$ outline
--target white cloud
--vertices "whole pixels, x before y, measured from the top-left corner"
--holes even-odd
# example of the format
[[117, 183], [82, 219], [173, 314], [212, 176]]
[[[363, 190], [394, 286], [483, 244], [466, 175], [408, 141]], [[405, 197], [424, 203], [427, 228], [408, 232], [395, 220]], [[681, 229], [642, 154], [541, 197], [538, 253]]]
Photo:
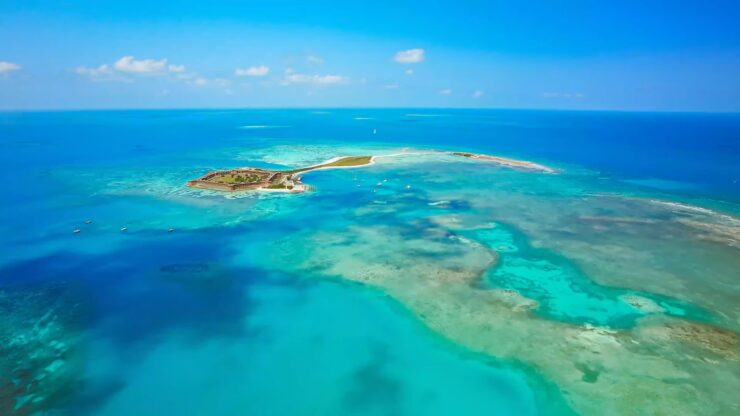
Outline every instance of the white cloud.
[[347, 77], [339, 75], [312, 75], [296, 73], [288, 69], [282, 83], [283, 85], [298, 84], [309, 84], [323, 86], [347, 84], [349, 81]]
[[450, 89], [443, 89], [438, 92], [442, 95], [450, 95], [452, 94], [452, 90]]
[[73, 70], [78, 75], [86, 77], [95, 82], [132, 82], [134, 81], [113, 70], [109, 65], [104, 64], [95, 68], [91, 68], [83, 66], [79, 66]]
[[416, 49], [411, 49], [397, 52], [392, 59], [397, 62], [403, 64], [407, 64], [418, 63], [424, 60], [425, 50], [418, 48], [414, 48]]
[[107, 65], [103, 64], [96, 68], [89, 68], [84, 66], [80, 66], [75, 69], [75, 73], [79, 75], [94, 77], [99, 77], [105, 75], [109, 75], [113, 73], [112, 69]]
[[404, 71], [405, 75], [409, 75], [409, 76], [414, 74], [414, 71], [411, 69], [407, 69]]
[[174, 73], [181, 73], [185, 72], [185, 66], [183, 65], [169, 65], [168, 68], [169, 72]]
[[159, 75], [176, 74], [177, 79], [186, 76], [186, 69], [184, 65], [168, 65], [168, 59], [162, 59], [158, 60], [150, 59], [137, 60], [132, 56], [123, 56], [111, 65], [107, 64], [103, 64], [97, 67], [90, 67], [80, 66], [74, 69], [75, 74], [87, 77], [93, 81], [100, 82], [104, 81], [111, 82], [133, 82], [133, 79], [124, 75]]
[[[124, 56], [115, 62], [113, 66], [115, 70], [128, 73], [145, 74], [160, 74], [168, 71], [167, 59], [162, 59], [158, 60], [150, 59], [137, 60], [132, 56]], [[181, 69], [177, 66], [172, 66], [178, 69]], [[184, 71], [184, 66], [181, 71], [176, 71], [179, 72]]]
[[15, 63], [6, 61], [0, 61], [0, 74], [6, 74], [11, 72], [20, 70], [21, 66]]
[[319, 65], [324, 63], [324, 59], [318, 56], [312, 55], [310, 55], [306, 57], [308, 63], [314, 65]]
[[264, 65], [254, 66], [247, 68], [237, 68], [234, 73], [237, 76], [245, 76], [260, 77], [265, 76], [270, 72], [270, 68]]
[[472, 95], [473, 98], [479, 98], [483, 96], [484, 95], [484, 91], [480, 90], [477, 90], [473, 92]]

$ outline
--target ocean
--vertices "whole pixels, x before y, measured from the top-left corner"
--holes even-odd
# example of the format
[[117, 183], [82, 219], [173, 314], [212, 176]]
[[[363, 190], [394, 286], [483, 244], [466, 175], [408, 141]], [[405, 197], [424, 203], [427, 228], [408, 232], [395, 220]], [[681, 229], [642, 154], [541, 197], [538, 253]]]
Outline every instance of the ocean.
[[[268, 109], [32, 112], [0, 112], [0, 261], [0, 414], [5, 415], [348, 415], [405, 415], [736, 414], [740, 407], [740, 219], [740, 115], [730, 114], [421, 109]], [[392, 155], [365, 167], [307, 172], [302, 179], [312, 190], [296, 194], [253, 191], [230, 193], [189, 188], [184, 183], [212, 170], [248, 166], [280, 170], [313, 165], [337, 156]], [[555, 173], [530, 171], [444, 154], [418, 154], [434, 150], [471, 152], [534, 162], [553, 168]]]

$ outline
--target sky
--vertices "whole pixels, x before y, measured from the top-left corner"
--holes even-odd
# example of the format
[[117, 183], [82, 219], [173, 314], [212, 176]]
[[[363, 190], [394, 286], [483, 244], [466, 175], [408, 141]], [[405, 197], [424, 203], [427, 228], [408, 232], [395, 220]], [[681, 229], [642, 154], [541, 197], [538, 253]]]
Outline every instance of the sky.
[[320, 0], [222, 1], [172, 0], [168, 1], [0, 0], [0, 110], [161, 108], [360, 107], [452, 107], [607, 110], [634, 111], [740, 111], [740, 1], [646, 0], [598, 1], [488, 1], [468, 0], [446, 1], [336, 1]]

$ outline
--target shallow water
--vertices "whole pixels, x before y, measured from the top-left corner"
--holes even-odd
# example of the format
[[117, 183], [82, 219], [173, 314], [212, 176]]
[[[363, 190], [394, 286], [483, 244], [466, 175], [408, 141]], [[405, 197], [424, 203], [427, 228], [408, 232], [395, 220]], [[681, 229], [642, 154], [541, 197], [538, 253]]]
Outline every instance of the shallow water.
[[[737, 333], [740, 329], [740, 210], [738, 116], [494, 111], [435, 111], [405, 110], [251, 111], [193, 111], [0, 113], [0, 177], [8, 184], [0, 198], [0, 349], [0, 414], [348, 414], [594, 414], [652, 414], [680, 408], [679, 414], [729, 414], [740, 408], [732, 392], [740, 388]], [[367, 168], [315, 171], [303, 178], [314, 189], [306, 194], [222, 193], [185, 188], [182, 184], [208, 170], [246, 165], [277, 168], [313, 165], [335, 156], [397, 153], [435, 149], [474, 151], [525, 159], [557, 168], [558, 174], [517, 171], [488, 163], [441, 155], [382, 158]]]
[[[486, 278], [493, 287], [501, 287], [513, 290], [540, 303], [539, 312], [552, 319], [560, 319], [575, 323], [590, 323], [596, 325], [604, 325], [614, 328], [629, 327], [634, 325], [635, 320], [648, 313], [662, 313], [673, 316], [686, 317], [696, 320], [709, 320], [709, 314], [691, 305], [653, 294], [598, 285], [592, 281], [566, 259], [543, 250], [532, 249], [524, 238], [501, 224], [491, 223], [491, 229], [478, 230], [472, 234], [476, 240], [484, 243], [500, 255], [498, 264], [487, 272]], [[655, 306], [649, 311], [635, 307], [624, 300], [637, 297]]]
[[104, 374], [90, 374], [94, 380], [109, 376], [111, 384], [122, 379], [128, 381], [96, 414], [123, 415], [136, 413], [219, 414], [394, 414], [420, 413], [441, 415], [459, 411], [471, 414], [487, 414], [501, 412], [512, 414], [536, 414], [534, 399], [525, 379], [515, 370], [496, 368], [472, 358], [466, 358], [425, 333], [417, 324], [397, 317], [399, 313], [376, 295], [325, 283], [318, 283], [298, 288], [278, 285], [261, 286], [250, 291], [249, 300], [256, 306], [244, 323], [244, 330], [249, 336], [218, 338], [194, 341], [185, 334], [171, 334], [153, 346], [128, 369], [113, 365]]

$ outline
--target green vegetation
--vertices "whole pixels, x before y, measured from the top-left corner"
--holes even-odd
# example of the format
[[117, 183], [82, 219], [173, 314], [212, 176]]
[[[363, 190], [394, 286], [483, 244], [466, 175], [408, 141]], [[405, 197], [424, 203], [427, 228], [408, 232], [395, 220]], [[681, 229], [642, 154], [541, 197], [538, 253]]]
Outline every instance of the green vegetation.
[[266, 177], [266, 175], [260, 175], [252, 173], [224, 173], [213, 177], [210, 181], [217, 183], [230, 184], [253, 183], [263, 181]]
[[[350, 167], [367, 165], [372, 162], [372, 156], [350, 156], [340, 158], [332, 162], [304, 168], [282, 171], [272, 171], [263, 169], [251, 168], [244, 168], [226, 171], [220, 171], [211, 173], [197, 180], [189, 182], [187, 185], [208, 188], [209, 183], [213, 184], [230, 185], [229, 190], [240, 190], [247, 187], [234, 185], [254, 185], [253, 188], [276, 189], [282, 189], [293, 190], [296, 184], [300, 184], [300, 173], [322, 168]], [[224, 190], [223, 188], [215, 187], [214, 189]]]
[[293, 174], [305, 172], [321, 168], [332, 167], [339, 167], [360, 166], [369, 164], [372, 160], [372, 156], [352, 156], [348, 157], [341, 158], [333, 162], [314, 166], [311, 167], [295, 169], [287, 172]]
[[372, 159], [372, 156], [355, 156], [351, 157], [345, 157], [333, 162], [322, 165], [319, 167], [332, 167], [353, 166], [357, 166], [366, 165], [370, 163]]
[[[301, 191], [308, 189], [301, 184], [300, 174], [309, 171], [327, 168], [355, 167], [368, 165], [373, 162], [373, 156], [350, 156], [341, 157], [336, 160], [313, 166], [288, 170], [270, 170], [258, 168], [241, 168], [232, 170], [211, 172], [200, 178], [188, 182], [188, 186], [229, 191], [264, 188], [269, 189], [286, 189], [291, 190], [295, 187]], [[551, 173], [556, 171], [544, 166], [525, 161], [521, 161], [493, 156], [463, 152], [433, 152], [431, 153], [449, 154], [474, 159], [491, 161], [503, 166], [536, 170]]]

